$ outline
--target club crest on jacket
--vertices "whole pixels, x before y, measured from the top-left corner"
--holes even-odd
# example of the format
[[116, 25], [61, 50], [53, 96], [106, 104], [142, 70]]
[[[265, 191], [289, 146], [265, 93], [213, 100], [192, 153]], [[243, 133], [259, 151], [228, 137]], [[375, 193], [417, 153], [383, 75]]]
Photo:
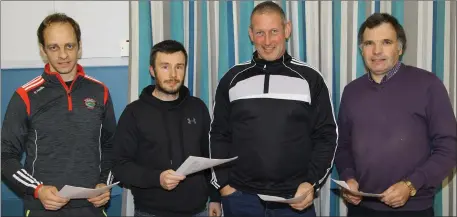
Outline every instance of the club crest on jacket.
[[94, 108], [96, 105], [96, 101], [94, 99], [90, 98], [86, 98], [85, 100], [84, 98], [84, 102], [87, 108], [90, 109], [94, 109]]

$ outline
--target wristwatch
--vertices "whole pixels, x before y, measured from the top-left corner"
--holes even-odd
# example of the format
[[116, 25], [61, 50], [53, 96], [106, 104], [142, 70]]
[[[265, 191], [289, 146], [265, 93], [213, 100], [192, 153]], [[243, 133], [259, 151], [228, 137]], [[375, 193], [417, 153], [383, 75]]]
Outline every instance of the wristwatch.
[[410, 191], [410, 195], [411, 197], [415, 196], [417, 191], [415, 187], [413, 185], [409, 180], [405, 180], [404, 182], [408, 187]]

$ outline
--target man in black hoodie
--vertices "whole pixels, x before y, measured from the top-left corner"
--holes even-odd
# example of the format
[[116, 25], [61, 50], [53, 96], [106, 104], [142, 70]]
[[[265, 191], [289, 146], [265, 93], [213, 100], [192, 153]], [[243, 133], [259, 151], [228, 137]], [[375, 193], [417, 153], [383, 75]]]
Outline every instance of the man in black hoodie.
[[[156, 85], [151, 85], [143, 89], [140, 98], [127, 106], [120, 118], [115, 136], [114, 148], [115, 158], [114, 176], [123, 183], [129, 186], [134, 197], [135, 216], [220, 216], [221, 211], [219, 194], [215, 188], [210, 185], [210, 174], [208, 170], [184, 176], [179, 175], [175, 172], [188, 156], [198, 156], [209, 157], [209, 140], [208, 135], [210, 124], [210, 118], [208, 110], [203, 101], [195, 97], [190, 96], [189, 91], [183, 84], [186, 72], [187, 58], [187, 52], [181, 43], [167, 39], [153, 46], [150, 57], [150, 72], [156, 81]], [[206, 203], [210, 196], [210, 203], [206, 212]]]

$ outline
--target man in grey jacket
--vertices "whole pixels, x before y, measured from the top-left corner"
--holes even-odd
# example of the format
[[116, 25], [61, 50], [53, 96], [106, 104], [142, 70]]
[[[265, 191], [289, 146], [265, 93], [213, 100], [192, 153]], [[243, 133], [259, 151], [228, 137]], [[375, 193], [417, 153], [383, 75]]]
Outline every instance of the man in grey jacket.
[[[116, 125], [113, 107], [108, 89], [104, 84], [85, 74], [83, 67], [76, 62], [81, 54], [81, 33], [80, 28], [76, 21], [64, 14], [52, 14], [45, 18], [39, 27], [37, 33], [41, 52], [49, 62], [45, 65], [43, 74], [18, 88], [9, 102], [2, 128], [1, 156], [2, 172], [6, 179], [24, 195], [25, 216], [105, 216], [103, 206], [110, 200], [110, 191], [93, 198], [72, 200], [58, 196], [58, 190], [65, 185], [69, 185], [88, 188], [97, 188], [105, 186], [113, 180], [110, 174], [112, 140]], [[25, 165], [21, 165], [20, 160], [24, 151], [26, 154]]]

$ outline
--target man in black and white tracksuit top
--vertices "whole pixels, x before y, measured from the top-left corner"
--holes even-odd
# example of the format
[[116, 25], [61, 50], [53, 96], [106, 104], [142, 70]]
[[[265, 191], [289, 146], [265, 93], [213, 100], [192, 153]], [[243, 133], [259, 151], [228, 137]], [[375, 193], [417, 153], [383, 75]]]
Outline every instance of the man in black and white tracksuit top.
[[[281, 11], [271, 2], [259, 4], [251, 17], [251, 38], [257, 49], [250, 61], [232, 67], [221, 79], [216, 91], [213, 119], [210, 134], [210, 143], [211, 157], [218, 159], [238, 156], [237, 160], [226, 166], [215, 167], [211, 183], [221, 191], [223, 208], [226, 215], [241, 216], [253, 215], [260, 216], [272, 211], [279, 215], [304, 213], [308, 216], [313, 216], [312, 201], [314, 194], [330, 173], [336, 148], [337, 130], [328, 88], [322, 76], [318, 70], [290, 56], [285, 49], [276, 51], [285, 41], [278, 37], [278, 30], [273, 29], [268, 39], [262, 38], [267, 33], [263, 30], [276, 21], [281, 29]], [[262, 204], [256, 194], [263, 194], [290, 198], [308, 193], [308, 197], [300, 203], [289, 205], [271, 204]], [[286, 25], [286, 38], [290, 31]], [[273, 39], [279, 42], [273, 46]]]

